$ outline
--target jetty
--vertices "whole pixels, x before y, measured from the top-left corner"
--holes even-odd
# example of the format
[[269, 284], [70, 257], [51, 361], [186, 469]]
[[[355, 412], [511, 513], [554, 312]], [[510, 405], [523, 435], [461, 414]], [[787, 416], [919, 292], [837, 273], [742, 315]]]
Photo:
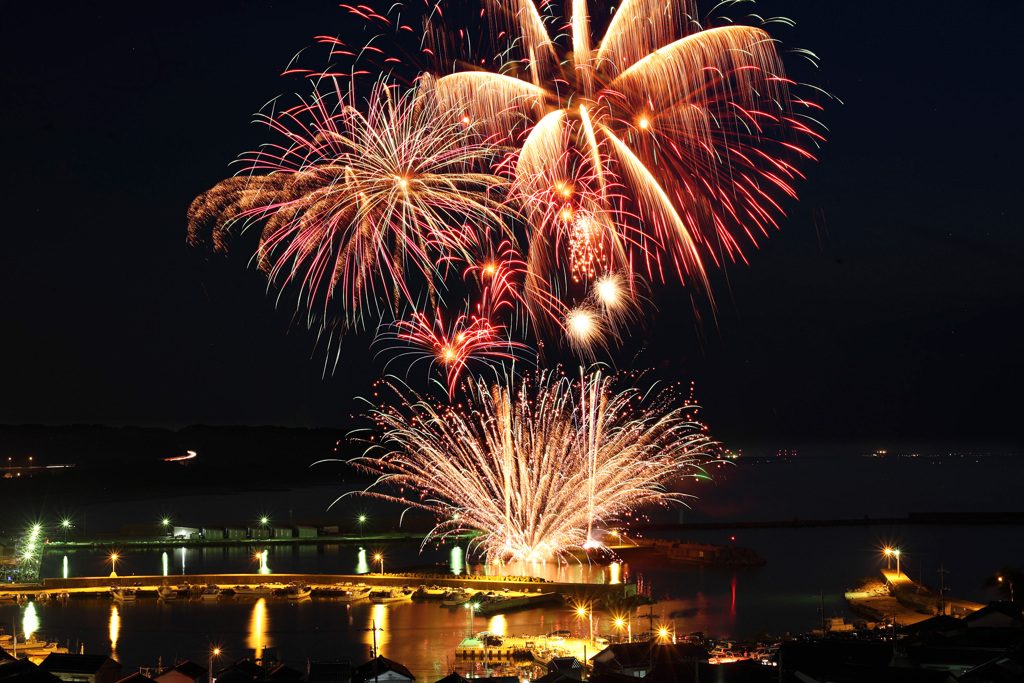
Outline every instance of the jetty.
[[901, 625], [911, 625], [940, 614], [963, 617], [984, 607], [979, 603], [947, 597], [911, 580], [906, 574], [889, 569], [882, 569], [881, 578], [870, 581], [860, 588], [846, 592], [845, 597], [851, 610], [858, 615], [886, 623], [896, 622]]
[[[144, 597], [150, 593], [155, 597], [159, 587], [168, 585], [215, 586], [223, 588], [272, 584], [281, 588], [290, 583], [308, 585], [315, 591], [346, 584], [416, 590], [419, 586], [428, 584], [447, 589], [461, 588], [477, 593], [498, 593], [501, 606], [492, 609], [491, 614], [533, 607], [553, 600], [553, 596], [577, 602], [597, 602], [612, 597], [636, 595], [636, 584], [597, 584], [552, 582], [526, 577], [478, 576], [455, 577], [423, 576], [404, 573], [330, 575], [322, 574], [248, 574], [200, 574], [165, 576], [157, 575], [56, 578], [47, 578], [36, 584], [5, 587], [5, 591], [19, 598], [29, 598], [41, 593], [52, 595], [66, 593], [70, 596], [109, 593], [111, 586], [135, 587]], [[510, 603], [500, 596], [507, 592]]]

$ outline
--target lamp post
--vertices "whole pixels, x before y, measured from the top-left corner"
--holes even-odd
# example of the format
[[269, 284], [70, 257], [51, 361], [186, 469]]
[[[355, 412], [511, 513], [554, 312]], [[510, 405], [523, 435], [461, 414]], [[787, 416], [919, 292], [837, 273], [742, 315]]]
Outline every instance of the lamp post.
[[358, 523], [360, 535], [361, 540], [363, 538], [364, 524], [366, 523], [367, 519], [366, 515], [361, 514], [358, 518]]
[[883, 548], [883, 552], [887, 559], [887, 569], [891, 569], [891, 560], [893, 553], [893, 549], [889, 547]]
[[901, 577], [900, 567], [900, 563], [901, 553], [900, 549], [895, 549], [891, 552], [896, 558], [897, 563], [896, 567], [897, 571], [897, 578]]
[[588, 610], [586, 606], [582, 605], [577, 607], [577, 617], [589, 617], [589, 628], [588, 639], [592, 644], [594, 635], [593, 632], [593, 617], [592, 610]]
[[[631, 620], [619, 617], [615, 619], [615, 626], [619, 629], [620, 633], [624, 624], [626, 626], [627, 634], [627, 642], [631, 644]], [[621, 640], [621, 634], [620, 637]]]
[[380, 566], [380, 572], [383, 577], [384, 572], [383, 567], [383, 558], [382, 554], [377, 553], [374, 557], [374, 561], [379, 562]]
[[70, 520], [64, 518], [61, 523], [64, 535], [64, 543], [67, 544], [67, 536], [68, 530], [71, 524]]
[[[1013, 582], [1011, 578], [1007, 578], [1006, 581], [1009, 586], [1010, 598], [1010, 602], [1013, 603], [1014, 601], [1014, 591]], [[1002, 583], [1004, 582], [1004, 577], [1002, 576], [997, 577], [999, 582]]]
[[164, 535], [172, 535], [169, 529], [171, 522], [169, 518], [164, 518], [160, 521], [162, 526]]
[[260, 538], [266, 538], [266, 526], [269, 521], [268, 517], [264, 516], [260, 518], [261, 534]]
[[116, 562], [118, 558], [117, 553], [111, 553], [110, 557], [112, 568], [111, 577], [116, 577]]
[[220, 648], [215, 648], [210, 652], [209, 665], [209, 683], [214, 683], [213, 670], [214, 658], [219, 657], [220, 653]]
[[472, 637], [474, 628], [475, 620], [475, 610], [479, 605], [479, 603], [471, 601], [466, 603], [466, 607], [470, 610], [470, 615], [469, 630], [468, 637]]

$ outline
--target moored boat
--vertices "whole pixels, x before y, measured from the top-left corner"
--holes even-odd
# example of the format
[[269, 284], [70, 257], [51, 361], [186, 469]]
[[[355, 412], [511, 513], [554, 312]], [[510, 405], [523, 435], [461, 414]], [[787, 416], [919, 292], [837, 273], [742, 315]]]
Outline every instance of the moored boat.
[[169, 600], [176, 600], [178, 597], [178, 590], [173, 587], [164, 585], [157, 588], [158, 599]]
[[111, 587], [111, 595], [113, 600], [119, 602], [134, 602], [137, 598], [137, 589], [129, 587]]
[[400, 590], [389, 588], [377, 588], [369, 592], [369, 598], [372, 603], [381, 604], [405, 600], [410, 597]]
[[291, 583], [286, 587], [285, 594], [286, 598], [292, 600], [296, 600], [310, 597], [311, 593], [311, 586], [304, 584]]
[[200, 596], [203, 601], [216, 601], [218, 598], [221, 592], [218, 586], [209, 583], [208, 585], [204, 587]]

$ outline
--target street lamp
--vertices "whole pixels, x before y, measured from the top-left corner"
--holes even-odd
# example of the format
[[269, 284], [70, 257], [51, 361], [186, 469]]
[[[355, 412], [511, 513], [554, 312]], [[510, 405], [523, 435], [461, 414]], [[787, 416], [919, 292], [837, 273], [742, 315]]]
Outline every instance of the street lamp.
[[366, 515], [361, 514], [358, 518], [358, 522], [360, 534], [360, 538], [363, 539], [363, 529], [365, 522], [366, 524], [367, 519]]
[[161, 521], [161, 526], [162, 524], [164, 534], [169, 536], [171, 533], [169, 528], [172, 521], [168, 518], [163, 518]]
[[891, 569], [891, 559], [894, 551], [891, 547], [887, 547], [882, 550], [887, 559], [887, 569]]
[[67, 536], [68, 530], [71, 524], [70, 519], [62, 519], [61, 525], [63, 529], [64, 535], [64, 543], [67, 544]]
[[269, 521], [268, 517], [264, 516], [260, 518], [261, 532], [261, 538], [264, 538], [266, 535], [265, 529]]
[[615, 624], [617, 628], [621, 631], [624, 624], [627, 630], [628, 643], [631, 643], [631, 620], [619, 617], [615, 619]]
[[901, 577], [900, 567], [900, 563], [901, 553], [900, 549], [893, 549], [892, 554], [896, 557], [897, 565], [896, 567], [897, 571], [897, 578]]
[[592, 644], [594, 635], [593, 632], [593, 617], [592, 610], [588, 610], [586, 606], [582, 605], [577, 607], [577, 617], [589, 617], [589, 630], [588, 639]]
[[112, 577], [116, 577], [116, 562], [118, 558], [117, 552], [110, 555], [110, 559], [112, 567], [112, 571], [110, 575]]
[[470, 601], [466, 603], [466, 607], [470, 610], [469, 637], [472, 637], [474, 628], [475, 618], [475, 609], [479, 607], [479, 603]]
[[380, 564], [380, 572], [383, 577], [384, 572], [383, 567], [383, 558], [382, 554], [377, 553], [374, 557], [374, 561], [379, 562]]
[[209, 683], [214, 683], [213, 671], [214, 659], [215, 657], [219, 657], [220, 653], [221, 652], [219, 648], [215, 648], [210, 652], [209, 667]]
[[[1012, 579], [1008, 578], [1007, 577], [1006, 582], [1008, 583], [1010, 591], [1010, 602], [1013, 603], [1014, 601], [1014, 590], [1013, 583]], [[1002, 583], [1004, 582], [1004, 577], [1002, 576], [997, 577], [999, 582]]]

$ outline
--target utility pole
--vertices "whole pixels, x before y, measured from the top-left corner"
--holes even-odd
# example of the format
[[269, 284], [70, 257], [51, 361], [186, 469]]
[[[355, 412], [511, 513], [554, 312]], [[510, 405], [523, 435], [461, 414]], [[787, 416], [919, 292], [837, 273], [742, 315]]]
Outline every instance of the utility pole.
[[945, 575], [950, 572], [940, 565], [940, 569], [936, 571], [940, 576], [940, 614], [945, 615], [945, 609], [946, 605], [945, 594], [949, 590], [945, 585]]

